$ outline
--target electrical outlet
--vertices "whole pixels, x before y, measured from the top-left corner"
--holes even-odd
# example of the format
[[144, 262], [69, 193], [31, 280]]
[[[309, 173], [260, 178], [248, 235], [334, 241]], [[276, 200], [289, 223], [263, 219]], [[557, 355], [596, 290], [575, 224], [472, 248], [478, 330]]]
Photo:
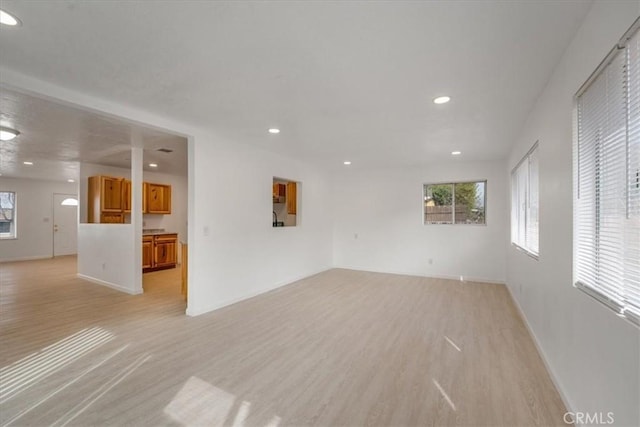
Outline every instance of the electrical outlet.
[[357, 240], [358, 238], [358, 233], [355, 233], [354, 235], [354, 239]]
[[428, 259], [428, 264], [431, 265], [433, 264], [433, 259], [431, 258]]
[[106, 263], [102, 263], [102, 270], [105, 270], [106, 268]]

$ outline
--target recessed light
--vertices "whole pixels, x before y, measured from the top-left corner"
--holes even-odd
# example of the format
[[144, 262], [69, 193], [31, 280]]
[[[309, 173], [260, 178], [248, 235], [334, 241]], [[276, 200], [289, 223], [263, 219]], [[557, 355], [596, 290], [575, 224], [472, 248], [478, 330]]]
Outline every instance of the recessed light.
[[461, 155], [461, 151], [453, 151], [452, 150], [451, 155], [458, 156], [456, 155]]
[[346, 165], [351, 165], [351, 161], [344, 161], [343, 164]]
[[276, 128], [272, 128], [268, 129], [268, 132], [272, 134], [276, 134], [280, 133], [280, 130]]
[[443, 104], [447, 103], [452, 99], [448, 96], [441, 96], [433, 99], [433, 102], [436, 104]]
[[25, 165], [29, 165], [29, 166], [34, 164], [33, 162], [29, 161], [24, 161], [23, 164]]
[[74, 179], [68, 179], [67, 182], [72, 183], [76, 182], [75, 181]]
[[10, 26], [16, 26], [21, 24], [20, 20], [14, 16], [7, 12], [1, 9], [0, 10], [0, 24], [2, 24]]
[[149, 163], [149, 165], [148, 166], [152, 168], [157, 168], [158, 166], [158, 164], [154, 163]]
[[20, 132], [17, 131], [9, 128], [4, 127], [0, 127], [0, 140], [4, 141], [8, 141], [14, 139]]

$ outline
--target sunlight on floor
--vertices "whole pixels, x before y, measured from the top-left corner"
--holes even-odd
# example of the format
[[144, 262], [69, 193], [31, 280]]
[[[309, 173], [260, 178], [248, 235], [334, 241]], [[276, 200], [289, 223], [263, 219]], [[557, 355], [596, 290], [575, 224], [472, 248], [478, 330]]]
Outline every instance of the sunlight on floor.
[[143, 354], [132, 363], [106, 382], [83, 400], [68, 411], [55, 422], [50, 425], [53, 426], [58, 426], [62, 427], [67, 425], [86, 410], [95, 402], [128, 377], [147, 361], [152, 357], [148, 354]]
[[452, 341], [448, 336], [444, 336], [445, 340], [453, 347], [459, 352], [462, 352], [461, 348]]
[[110, 353], [99, 362], [94, 364], [72, 380], [54, 390], [54, 391], [48, 394], [14, 416], [4, 424], [5, 427], [10, 425], [58, 394], [80, 380], [88, 374], [92, 372], [126, 349], [129, 345], [128, 344]]
[[[195, 426], [199, 425], [216, 426], [223, 426], [226, 420], [230, 418], [230, 414], [236, 399], [234, 395], [214, 386], [207, 382], [196, 377], [191, 376], [173, 399], [164, 409], [165, 414], [169, 415], [173, 420], [185, 426]], [[233, 419], [233, 427], [244, 427], [250, 413], [251, 403], [246, 401], [242, 401]], [[274, 416], [267, 425], [271, 427], [278, 427], [281, 421], [280, 417]]]
[[444, 390], [440, 384], [434, 379], [433, 378], [433, 382], [441, 394], [445, 399], [450, 406], [454, 411], [456, 410], [456, 406], [455, 405], [448, 395]]
[[0, 404], [5, 402], [22, 392], [38, 381], [56, 372], [81, 357], [85, 354], [113, 339], [115, 335], [99, 327], [92, 327], [78, 332], [20, 360], [0, 369]]

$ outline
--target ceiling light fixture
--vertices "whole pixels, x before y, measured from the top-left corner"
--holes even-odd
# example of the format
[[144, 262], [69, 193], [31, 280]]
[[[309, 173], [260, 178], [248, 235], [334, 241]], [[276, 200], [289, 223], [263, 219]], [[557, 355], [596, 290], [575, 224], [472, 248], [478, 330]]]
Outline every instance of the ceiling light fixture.
[[280, 133], [280, 130], [276, 128], [272, 128], [268, 129], [268, 132], [272, 134], [276, 134]]
[[461, 151], [453, 151], [452, 150], [451, 155], [458, 156], [456, 155], [461, 155]]
[[76, 182], [75, 181], [74, 179], [68, 179], [67, 182], [72, 183]]
[[154, 163], [149, 163], [149, 165], [148, 166], [152, 168], [157, 168], [158, 166], [158, 164]]
[[20, 20], [11, 14], [1, 9], [0, 10], [0, 24], [3, 24], [9, 26], [17, 26], [21, 24]]
[[3, 141], [9, 141], [13, 139], [21, 133], [13, 129], [5, 127], [0, 127], [0, 140]]
[[30, 166], [34, 164], [33, 162], [29, 161], [24, 161], [23, 164], [26, 165]]
[[443, 104], [447, 103], [452, 99], [448, 96], [441, 96], [433, 99], [433, 102], [436, 104]]
[[351, 161], [344, 161], [343, 164], [346, 165], [351, 165]]

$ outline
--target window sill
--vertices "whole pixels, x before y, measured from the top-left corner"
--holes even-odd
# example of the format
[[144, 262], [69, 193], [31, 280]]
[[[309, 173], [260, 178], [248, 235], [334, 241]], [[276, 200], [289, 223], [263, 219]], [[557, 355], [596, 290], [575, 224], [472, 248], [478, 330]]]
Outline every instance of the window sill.
[[626, 309], [618, 302], [607, 297], [595, 290], [579, 282], [577, 282], [572, 286], [577, 289], [602, 305], [612, 312], [618, 317], [622, 318], [636, 327], [640, 329], [640, 317], [634, 313]]
[[533, 252], [526, 249], [513, 242], [511, 242], [512, 246], [514, 247], [519, 251], [536, 260], [537, 261], [539, 261], [539, 254], [533, 253]]

